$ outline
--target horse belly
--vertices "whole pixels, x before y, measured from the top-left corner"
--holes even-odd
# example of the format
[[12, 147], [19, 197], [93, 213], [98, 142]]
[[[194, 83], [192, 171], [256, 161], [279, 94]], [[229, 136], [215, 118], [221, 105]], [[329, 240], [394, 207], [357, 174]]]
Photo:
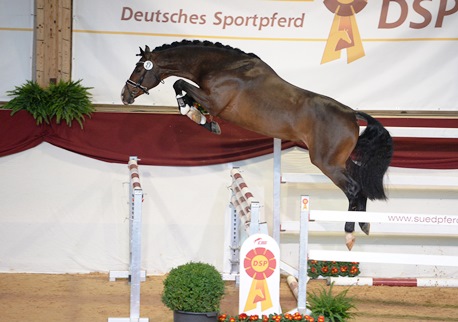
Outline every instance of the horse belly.
[[295, 114], [290, 111], [284, 110], [283, 112], [276, 109], [268, 108], [269, 104], [266, 103], [267, 108], [257, 108], [257, 106], [263, 106], [263, 103], [246, 106], [242, 104], [234, 105], [234, 108], [225, 109], [220, 115], [221, 118], [249, 130], [269, 137], [306, 143], [306, 133], [309, 132], [304, 129], [307, 127], [305, 119], [301, 125]]

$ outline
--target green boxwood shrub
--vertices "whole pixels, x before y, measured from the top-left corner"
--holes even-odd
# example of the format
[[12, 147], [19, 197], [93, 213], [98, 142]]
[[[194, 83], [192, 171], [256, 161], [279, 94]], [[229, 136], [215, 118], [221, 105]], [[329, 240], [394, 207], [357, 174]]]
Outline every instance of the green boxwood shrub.
[[198, 313], [211, 312], [219, 312], [221, 299], [224, 294], [224, 282], [221, 275], [214, 266], [205, 263], [195, 262], [191, 262], [172, 269], [166, 278], [163, 283], [164, 287], [162, 295], [162, 301], [169, 309], [174, 310]]

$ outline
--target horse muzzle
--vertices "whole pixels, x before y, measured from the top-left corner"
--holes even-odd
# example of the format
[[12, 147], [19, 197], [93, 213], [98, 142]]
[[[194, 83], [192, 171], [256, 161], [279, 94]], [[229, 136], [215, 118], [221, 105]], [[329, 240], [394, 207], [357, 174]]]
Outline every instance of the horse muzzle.
[[123, 88], [121, 92], [121, 99], [124, 105], [129, 105], [133, 103], [134, 103], [135, 99], [133, 95], [131, 94], [133, 94], [128, 87], [127, 83]]
[[133, 103], [135, 98], [141, 94], [145, 94], [149, 95], [149, 93], [148, 88], [142, 85], [143, 79], [142, 77], [138, 83], [137, 83], [129, 79], [127, 80], [125, 85], [122, 90], [121, 94], [121, 98], [123, 102], [125, 105]]

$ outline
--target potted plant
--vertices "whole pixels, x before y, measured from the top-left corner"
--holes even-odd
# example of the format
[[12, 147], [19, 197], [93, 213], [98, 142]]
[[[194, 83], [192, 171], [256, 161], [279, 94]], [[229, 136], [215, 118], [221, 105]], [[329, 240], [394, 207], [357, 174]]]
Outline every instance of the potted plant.
[[215, 267], [209, 264], [197, 262], [190, 262], [172, 269], [164, 280], [163, 285], [162, 302], [169, 308], [174, 311], [174, 322], [204, 322], [217, 321], [220, 304], [224, 291], [224, 282], [220, 274]]
[[95, 111], [95, 109], [91, 102], [91, 95], [89, 91], [92, 88], [81, 86], [81, 80], [75, 81], [61, 81], [56, 84], [52, 84], [47, 88], [40, 87], [37, 82], [29, 81], [20, 86], [16, 86], [15, 89], [7, 92], [13, 98], [0, 108], [12, 110], [11, 115], [13, 115], [19, 111], [24, 110], [31, 114], [39, 125], [43, 123], [50, 124], [52, 119], [59, 125], [61, 121], [65, 121], [68, 126], [71, 126], [73, 121], [77, 121], [82, 129], [85, 116], [91, 117], [91, 113]]
[[82, 129], [83, 127], [84, 115], [90, 117], [91, 113], [95, 111], [95, 109], [91, 102], [90, 87], [84, 87], [81, 83], [82, 80], [74, 81], [61, 81], [56, 84], [51, 84], [48, 89], [50, 98], [49, 109], [49, 113], [50, 119], [55, 119], [56, 123], [60, 124], [61, 121], [65, 121], [69, 128], [72, 124], [73, 120], [77, 121]]
[[351, 319], [357, 314], [353, 310], [355, 307], [353, 297], [348, 297], [347, 293], [349, 289], [347, 289], [334, 296], [332, 290], [335, 283], [331, 283], [329, 289], [322, 288], [318, 294], [314, 293], [307, 293], [307, 307], [312, 313], [312, 317], [316, 318], [319, 316], [324, 316], [325, 321], [336, 322], [343, 322]]
[[15, 89], [7, 92], [9, 97], [10, 96], [14, 98], [1, 107], [4, 109], [12, 109], [11, 115], [13, 115], [19, 111], [24, 110], [31, 114], [36, 121], [37, 125], [44, 123], [49, 124], [49, 115], [48, 111], [49, 101], [49, 92], [45, 90], [35, 82], [31, 81], [27, 81], [26, 83], [20, 86], [16, 86]]

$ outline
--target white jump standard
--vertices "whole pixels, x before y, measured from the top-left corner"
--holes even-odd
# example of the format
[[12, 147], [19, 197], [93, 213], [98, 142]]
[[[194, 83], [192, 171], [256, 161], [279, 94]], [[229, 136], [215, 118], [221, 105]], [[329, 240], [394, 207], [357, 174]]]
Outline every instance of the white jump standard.
[[146, 272], [141, 270], [141, 232], [142, 212], [143, 192], [140, 181], [138, 168], [137, 157], [131, 156], [129, 160], [128, 166], [130, 174], [129, 195], [129, 248], [130, 254], [129, 267], [129, 271], [110, 271], [110, 281], [114, 281], [117, 278], [128, 278], [130, 283], [130, 317], [126, 318], [108, 318], [108, 322], [149, 322], [149, 318], [140, 318], [140, 283], [146, 279]]
[[[267, 223], [260, 219], [260, 206], [258, 201], [256, 201], [240, 173], [239, 168], [233, 168], [231, 171], [232, 182], [230, 187], [231, 191], [231, 196], [229, 206], [229, 211], [230, 223], [229, 221], [230, 231], [229, 241], [225, 246], [225, 265], [223, 277], [226, 280], [238, 280], [240, 270], [239, 255], [241, 245], [246, 238], [255, 233], [262, 233], [267, 234]], [[226, 265], [228, 261], [231, 265]]]

